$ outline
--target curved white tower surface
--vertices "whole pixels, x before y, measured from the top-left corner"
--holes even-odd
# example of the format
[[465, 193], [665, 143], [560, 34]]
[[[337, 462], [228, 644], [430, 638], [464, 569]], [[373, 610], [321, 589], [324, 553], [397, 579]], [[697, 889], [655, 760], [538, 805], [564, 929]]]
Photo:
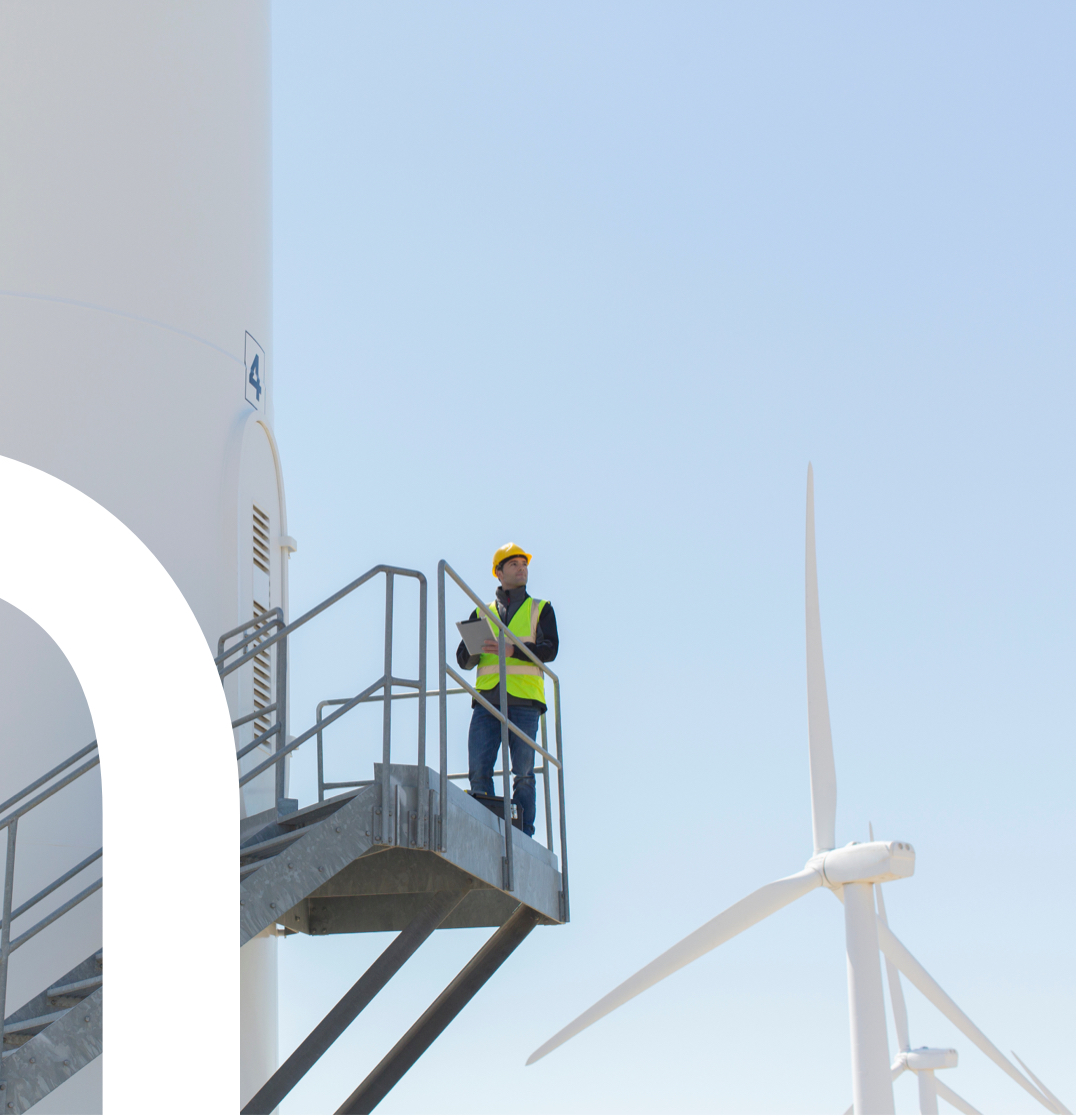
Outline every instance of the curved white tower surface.
[[[157, 556], [185, 595], [215, 653], [217, 637], [261, 608], [287, 607], [287, 530], [279, 461], [272, 436], [270, 6], [260, 0], [96, 0], [94, 4], [9, 0], [0, 7], [0, 453], [48, 472], [89, 494], [131, 528]], [[87, 714], [70, 671], [58, 668], [55, 645], [19, 612], [0, 603], [5, 669], [0, 800], [87, 742]], [[262, 937], [244, 949], [243, 1101], [262, 1083], [276, 1064], [276, 939]], [[63, 919], [40, 936], [42, 948], [13, 976], [9, 1010], [18, 1006], [16, 980], [31, 994], [65, 970], [66, 956], [87, 943], [66, 941]], [[89, 1067], [39, 1104], [37, 1111], [100, 1111], [100, 1067]], [[26, 734], [27, 708], [16, 709], [17, 695], [55, 694], [58, 714]], [[255, 679], [249, 671], [229, 682], [233, 715], [254, 711]], [[270, 778], [248, 787], [246, 810], [257, 813], [273, 803]], [[176, 755], [176, 778], [189, 780], [192, 818], [198, 813], [198, 774]], [[181, 698], [160, 678], [161, 717], [175, 717]], [[99, 803], [82, 803], [89, 842], [99, 836]], [[154, 640], [168, 639], [146, 616], [146, 643], [131, 654], [151, 654]], [[171, 953], [179, 927], [158, 927], [162, 959]], [[78, 563], [80, 540], [71, 538], [70, 562]], [[35, 880], [19, 878], [17, 889], [29, 895]]]

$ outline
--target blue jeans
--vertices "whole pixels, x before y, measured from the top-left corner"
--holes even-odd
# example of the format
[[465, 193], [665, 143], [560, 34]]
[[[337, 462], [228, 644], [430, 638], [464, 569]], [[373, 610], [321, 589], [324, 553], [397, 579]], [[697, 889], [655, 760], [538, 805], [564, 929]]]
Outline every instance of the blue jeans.
[[[501, 722], [480, 705], [473, 709], [468, 739], [469, 779], [472, 793], [494, 795], [493, 773], [501, 743]], [[513, 733], [509, 738], [513, 778], [513, 793], [512, 800], [521, 816], [523, 832], [533, 837], [536, 812], [536, 799], [534, 769], [535, 751]], [[509, 706], [508, 714], [510, 722], [518, 726], [523, 733], [536, 741], [541, 712], [538, 708]]]

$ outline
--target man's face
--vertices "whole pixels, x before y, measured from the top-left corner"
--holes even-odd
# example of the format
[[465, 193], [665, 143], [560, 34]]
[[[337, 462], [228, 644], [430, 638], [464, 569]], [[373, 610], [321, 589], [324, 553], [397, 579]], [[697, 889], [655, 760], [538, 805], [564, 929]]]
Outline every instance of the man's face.
[[498, 572], [498, 577], [501, 585], [504, 589], [509, 590], [525, 586], [528, 578], [528, 563], [525, 557], [519, 556], [514, 556], [500, 565]]

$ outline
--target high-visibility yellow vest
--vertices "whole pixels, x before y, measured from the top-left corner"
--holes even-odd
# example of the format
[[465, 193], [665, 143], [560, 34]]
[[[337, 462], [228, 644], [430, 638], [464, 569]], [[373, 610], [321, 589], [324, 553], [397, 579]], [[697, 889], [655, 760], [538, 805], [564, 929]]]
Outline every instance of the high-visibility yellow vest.
[[[512, 644], [506, 641], [507, 649], [506, 665], [508, 694], [519, 698], [535, 700], [545, 703], [544, 682], [543, 672], [528, 659], [511, 657]], [[546, 602], [527, 597], [514, 615], [508, 626], [509, 630], [523, 642], [536, 642], [539, 617]], [[479, 658], [476, 687], [479, 691], [494, 689], [499, 683], [499, 662], [497, 654], [483, 654]], [[498, 629], [487, 619], [494, 640], [498, 639]], [[497, 615], [497, 603], [489, 604], [490, 611]]]

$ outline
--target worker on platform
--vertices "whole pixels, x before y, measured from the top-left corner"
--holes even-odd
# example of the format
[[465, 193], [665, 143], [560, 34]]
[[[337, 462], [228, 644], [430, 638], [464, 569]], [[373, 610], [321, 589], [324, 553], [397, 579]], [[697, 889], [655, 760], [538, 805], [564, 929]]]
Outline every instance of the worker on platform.
[[[542, 663], [556, 659], [559, 643], [555, 614], [551, 603], [530, 597], [526, 589], [532, 555], [513, 543], [506, 543], [493, 556], [493, 575], [500, 581], [495, 600], [488, 606]], [[513, 645], [506, 637], [507, 700], [509, 721], [537, 742], [540, 717], [546, 710], [543, 672], [519, 652], [517, 657], [512, 655]], [[474, 794], [494, 794], [493, 774], [501, 740], [501, 722], [474, 700], [468, 740], [470, 789]], [[514, 733], [509, 738], [514, 803], [522, 823], [523, 832], [533, 837], [536, 808], [534, 767], [536, 753]], [[457, 661], [462, 670], [478, 668], [476, 688], [494, 708], [501, 709], [497, 629], [490, 621], [491, 637], [484, 644], [480, 655], [471, 655], [462, 640], [457, 651]], [[469, 619], [479, 618], [477, 607]]]

